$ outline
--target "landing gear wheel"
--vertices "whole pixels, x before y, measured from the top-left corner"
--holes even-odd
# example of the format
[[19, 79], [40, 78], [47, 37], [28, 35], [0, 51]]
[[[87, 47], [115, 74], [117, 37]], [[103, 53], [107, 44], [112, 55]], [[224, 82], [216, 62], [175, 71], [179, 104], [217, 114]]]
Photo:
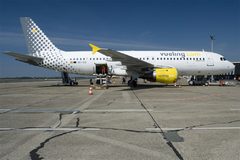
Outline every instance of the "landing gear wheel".
[[136, 81], [132, 80], [129, 82], [129, 86], [132, 87], [134, 87], [134, 89], [137, 85]]
[[130, 84], [131, 80], [128, 81], [128, 86], [130, 86]]

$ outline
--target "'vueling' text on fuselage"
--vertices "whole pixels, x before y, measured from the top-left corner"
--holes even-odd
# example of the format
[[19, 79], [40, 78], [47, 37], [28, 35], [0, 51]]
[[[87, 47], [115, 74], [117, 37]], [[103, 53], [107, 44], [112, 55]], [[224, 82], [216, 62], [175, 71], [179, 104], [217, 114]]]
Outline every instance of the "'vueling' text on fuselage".
[[180, 53], [174, 52], [170, 52], [168, 53], [160, 53], [161, 56], [179, 56], [183, 57], [188, 56], [201, 56], [201, 54], [199, 53]]

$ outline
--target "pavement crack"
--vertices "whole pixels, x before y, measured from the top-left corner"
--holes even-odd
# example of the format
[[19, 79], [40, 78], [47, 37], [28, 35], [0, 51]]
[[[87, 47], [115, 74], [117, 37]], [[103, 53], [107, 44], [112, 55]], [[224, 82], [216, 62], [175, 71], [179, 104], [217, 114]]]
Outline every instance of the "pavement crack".
[[228, 122], [214, 123], [204, 124], [196, 125], [183, 128], [185, 129], [180, 129], [179, 131], [186, 130], [186, 129], [190, 129], [190, 130], [196, 127], [200, 127], [204, 126], [213, 125], [226, 124], [235, 123], [236, 122], [240, 122], [240, 120], [233, 120]]
[[161, 132], [159, 132], [161, 135], [165, 140], [167, 145], [173, 150], [177, 157], [181, 160], [183, 160], [182, 156], [181, 155], [178, 151], [174, 146], [172, 143], [172, 142], [169, 141], [165, 135], [164, 132], [157, 122], [152, 115], [145, 106], [133, 90], [132, 91], [133, 93], [138, 100], [141, 104], [142, 107], [144, 108], [151, 118], [153, 120], [154, 124], [155, 127], [160, 129]]
[[56, 135], [47, 139], [43, 142], [39, 145], [41, 146], [39, 146], [35, 149], [29, 152], [30, 156], [32, 160], [40, 160], [45, 158], [43, 157], [42, 157], [37, 153], [40, 149], [44, 148], [44, 147], [46, 144], [47, 143], [52, 140], [52, 139], [57, 138], [70, 133], [75, 132], [77, 131], [69, 131], [71, 132], [67, 132], [60, 134]]
[[240, 120], [231, 120], [233, 121], [226, 122], [216, 123], [202, 124], [189, 126], [181, 129], [179, 129], [168, 131], [169, 132], [175, 132], [188, 130], [192, 130], [197, 127], [201, 127], [210, 125], [214, 125], [227, 124], [238, 122], [240, 122]]

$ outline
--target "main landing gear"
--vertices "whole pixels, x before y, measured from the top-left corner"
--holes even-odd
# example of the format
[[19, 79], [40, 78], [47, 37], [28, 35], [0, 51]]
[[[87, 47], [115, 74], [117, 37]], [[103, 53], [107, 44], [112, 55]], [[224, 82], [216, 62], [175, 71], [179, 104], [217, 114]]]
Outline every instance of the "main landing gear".
[[137, 79], [133, 80], [131, 78], [128, 82], [128, 86], [135, 88], [137, 85]]
[[78, 82], [76, 82], [76, 79], [73, 79], [73, 80], [69, 77], [69, 73], [65, 72], [61, 72], [62, 82], [62, 84], [57, 84], [60, 85], [66, 85], [64, 86], [70, 85], [70, 86], [74, 85], [78, 85]]

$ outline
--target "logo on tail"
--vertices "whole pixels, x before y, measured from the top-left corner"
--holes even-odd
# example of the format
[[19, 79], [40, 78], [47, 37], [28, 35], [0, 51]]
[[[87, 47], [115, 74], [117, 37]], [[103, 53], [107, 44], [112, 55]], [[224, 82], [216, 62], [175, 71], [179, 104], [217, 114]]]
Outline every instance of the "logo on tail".
[[27, 17], [21, 17], [20, 19], [22, 26], [23, 31], [26, 41], [28, 51], [30, 55], [32, 55], [36, 53], [39, 53], [43, 51], [47, 51], [54, 52], [58, 50], [55, 46], [42, 31], [34, 22], [31, 18]]

